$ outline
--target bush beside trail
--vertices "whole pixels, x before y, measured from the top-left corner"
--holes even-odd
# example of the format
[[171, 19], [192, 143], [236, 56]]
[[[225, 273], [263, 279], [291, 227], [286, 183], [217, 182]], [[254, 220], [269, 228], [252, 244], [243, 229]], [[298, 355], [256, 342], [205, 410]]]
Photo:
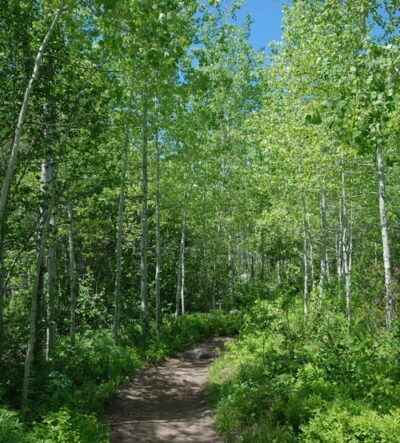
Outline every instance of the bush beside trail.
[[[98, 418], [102, 411], [103, 402], [110, 398], [119, 386], [130, 378], [138, 368], [147, 363], [155, 364], [172, 356], [190, 344], [212, 336], [234, 334], [238, 331], [240, 317], [227, 315], [220, 311], [215, 311], [209, 314], [196, 314], [177, 317], [165, 316], [159, 336], [153, 330], [148, 339], [143, 341], [139, 335], [127, 337], [122, 345], [116, 347], [110, 334], [103, 331], [79, 337], [73, 347], [67, 338], [59, 342], [53, 360], [44, 368], [38, 367], [34, 374], [32, 386], [33, 402], [31, 407], [29, 423], [25, 426], [16, 412], [4, 407], [0, 407], [0, 443], [35, 443], [39, 442], [54, 443], [104, 443], [108, 441], [108, 428], [100, 422]], [[5, 384], [6, 374], [2, 374], [3, 386], [8, 386], [7, 395], [11, 397], [14, 393], [18, 393], [18, 380], [11, 379]]]
[[389, 334], [381, 330], [368, 331], [362, 321], [353, 325], [351, 332], [343, 314], [332, 312], [332, 308], [318, 310], [305, 321], [298, 306], [284, 310], [280, 301], [258, 301], [248, 312], [238, 340], [228, 344], [228, 352], [212, 365], [209, 381], [209, 393], [210, 401], [216, 409], [215, 422], [227, 442], [269, 443], [312, 442], [341, 443], [365, 442], [372, 443], [400, 443], [400, 363], [399, 356], [400, 342], [397, 334]]

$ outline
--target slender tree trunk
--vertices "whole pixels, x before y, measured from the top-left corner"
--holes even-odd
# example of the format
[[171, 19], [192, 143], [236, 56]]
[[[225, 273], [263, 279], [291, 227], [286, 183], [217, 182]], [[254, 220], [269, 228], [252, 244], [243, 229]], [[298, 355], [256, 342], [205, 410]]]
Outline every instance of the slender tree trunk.
[[[219, 288], [218, 286], [219, 278], [218, 280], [217, 270], [219, 255], [219, 251], [221, 242], [222, 224], [222, 220], [223, 214], [220, 212], [217, 225], [217, 235], [215, 244], [215, 248], [213, 268], [213, 281], [212, 288], [211, 301], [212, 309], [215, 310], [216, 308], [216, 296]], [[251, 272], [250, 267], [248, 248], [246, 246], [245, 255], [245, 271], [247, 274], [246, 278], [247, 280]]]
[[141, 284], [140, 288], [141, 298], [141, 305], [143, 325], [143, 332], [144, 336], [147, 336], [148, 330], [148, 212], [148, 130], [148, 97], [146, 79], [144, 80], [143, 99], [143, 114], [142, 131], [143, 135], [142, 146], [141, 182], [141, 235], [140, 254], [141, 258], [140, 265]]
[[327, 224], [326, 219], [326, 191], [324, 187], [321, 192], [321, 243], [320, 248], [321, 246], [320, 255], [320, 277], [319, 290], [320, 304], [323, 298], [325, 286], [325, 281], [327, 272], [326, 253], [326, 228]]
[[326, 278], [328, 282], [330, 279], [330, 266], [329, 257], [328, 248], [326, 248], [325, 262], [326, 264]]
[[314, 289], [315, 277], [314, 256], [314, 251], [313, 240], [311, 231], [310, 226], [310, 216], [308, 210], [306, 212], [306, 219], [308, 230], [308, 236], [307, 240], [309, 252], [309, 265], [311, 281], [311, 285], [312, 289]]
[[46, 337], [46, 361], [50, 359], [54, 351], [56, 332], [56, 318], [55, 314], [56, 294], [56, 237], [56, 218], [55, 183], [54, 159], [50, 158], [48, 165], [49, 188], [48, 192], [51, 200], [50, 205], [49, 236], [49, 241], [47, 263], [48, 283], [47, 281], [48, 292], [47, 309], [48, 313]]
[[254, 254], [251, 254], [250, 257], [250, 278], [252, 285], [255, 285], [256, 281], [255, 268], [255, 259]]
[[342, 170], [341, 175], [341, 192], [339, 200], [338, 222], [339, 226], [339, 232], [337, 242], [337, 275], [340, 289], [341, 291], [341, 285], [343, 274], [343, 253], [342, 255], [343, 247], [343, 221], [342, 217], [343, 211], [343, 199], [344, 187], [343, 176], [344, 172]]
[[43, 280], [43, 265], [47, 241], [49, 225], [52, 209], [48, 204], [51, 200], [48, 196], [48, 191], [50, 183], [53, 177], [51, 176], [52, 170], [46, 158], [42, 165], [41, 193], [43, 202], [41, 218], [41, 228], [38, 251], [36, 265], [36, 274], [34, 284], [32, 289], [32, 293], [29, 324], [29, 335], [24, 367], [24, 372], [22, 392], [22, 396], [21, 411], [24, 418], [26, 415], [28, 404], [28, 396], [30, 379], [30, 375], [34, 354], [36, 335], [38, 300]]
[[308, 312], [308, 247], [307, 243], [308, 235], [307, 209], [306, 199], [304, 190], [304, 188], [302, 193], [303, 207], [303, 270], [304, 274], [303, 289], [303, 306], [304, 318], [307, 318]]
[[[181, 278], [181, 286], [180, 288], [181, 292], [180, 296], [181, 304], [181, 311], [183, 316], [185, 313], [185, 240], [186, 226], [184, 226], [182, 230], [182, 238], [183, 242], [182, 255]], [[186, 225], [186, 220], [185, 223]]]
[[[202, 224], [202, 256], [203, 260], [202, 273], [202, 284], [203, 292], [204, 306], [206, 313], [209, 309], [208, 302], [208, 291], [209, 287], [208, 276], [208, 265], [207, 242], [207, 238], [206, 219], [205, 214], [204, 207], [203, 205]], [[229, 255], [228, 257], [228, 263], [229, 261]]]
[[[0, 286], [1, 284], [1, 276], [3, 273], [4, 244], [3, 237], [5, 231], [4, 228], [8, 201], [9, 191], [19, 151], [22, 131], [26, 116], [30, 97], [42, 63], [45, 50], [48, 43], [65, 8], [65, 0], [63, 0], [60, 5], [46, 34], [38, 50], [35, 60], [34, 66], [31, 77], [27, 86], [21, 106], [17, 123], [15, 129], [12, 147], [0, 193]], [[4, 306], [3, 293], [0, 296], [0, 341], [2, 332], [4, 328], [3, 324], [4, 318], [3, 312]]]
[[231, 299], [233, 295], [234, 272], [234, 264], [232, 250], [232, 235], [230, 231], [229, 230], [228, 239], [228, 292]]
[[339, 232], [336, 236], [335, 243], [335, 248], [336, 268], [336, 272], [338, 281], [340, 287], [340, 284], [342, 276], [342, 260], [341, 262], [342, 257], [341, 250], [342, 252], [341, 243], [341, 238], [342, 234], [341, 230], [341, 226], [339, 226]]
[[[179, 257], [178, 272], [177, 285], [175, 306], [176, 304], [175, 312], [175, 316], [179, 316], [181, 312], [180, 296], [181, 292], [181, 275], [182, 269], [181, 256], [181, 252], [179, 252]], [[182, 238], [180, 244], [182, 245], [182, 240]], [[183, 247], [181, 246], [180, 247], [180, 249]]]
[[122, 305], [121, 294], [121, 279], [122, 257], [123, 226], [125, 199], [125, 186], [128, 163], [129, 147], [129, 127], [127, 123], [125, 128], [124, 141], [124, 147], [121, 172], [120, 187], [119, 200], [117, 230], [116, 259], [116, 275], [114, 295], [114, 304], [113, 335], [115, 344], [120, 344], [120, 326]]
[[156, 329], [159, 334], [160, 329], [161, 317], [161, 301], [160, 284], [161, 262], [161, 220], [160, 187], [160, 163], [161, 155], [159, 142], [158, 137], [158, 129], [156, 132], [155, 148], [156, 146], [156, 268], [155, 272], [156, 308]]
[[265, 233], [263, 229], [261, 232], [260, 258], [261, 262], [261, 269], [260, 276], [261, 282], [264, 282], [265, 280], [265, 237]]
[[383, 260], [385, 275], [386, 308], [386, 325], [388, 330], [392, 330], [393, 310], [393, 297], [392, 286], [391, 263], [389, 239], [386, 215], [385, 194], [385, 168], [381, 145], [379, 143], [377, 149], [377, 162], [378, 174], [379, 196], [380, 223], [381, 227], [381, 232], [383, 251]]
[[353, 213], [350, 209], [350, 222], [348, 234], [348, 241], [347, 264], [347, 277], [345, 281], [346, 296], [346, 300], [347, 316], [349, 323], [350, 324], [352, 318], [351, 303], [351, 294], [352, 272], [352, 259], [353, 239], [352, 235]]
[[[38, 273], [39, 273], [38, 280], [38, 286], [36, 298], [37, 298], [36, 319], [36, 331], [35, 344], [33, 352], [34, 356], [32, 363], [33, 366], [35, 362], [42, 363], [42, 358], [44, 355], [43, 351], [46, 341], [46, 331], [43, 327], [43, 322], [41, 321], [44, 317], [45, 306], [44, 289], [45, 278], [46, 270], [46, 265], [45, 261], [46, 255], [46, 250], [43, 255], [43, 259], [39, 268]], [[40, 244], [40, 237], [41, 233], [40, 232], [38, 240]], [[48, 232], [46, 235], [48, 236]]]
[[185, 192], [184, 205], [184, 211], [181, 230], [181, 235], [179, 256], [178, 273], [178, 278], [176, 298], [176, 310], [175, 314], [177, 317], [180, 313], [184, 314], [184, 267], [185, 247], [186, 225], [188, 198]]
[[215, 310], [216, 308], [216, 300], [217, 282], [217, 270], [216, 259], [213, 264], [213, 282], [211, 296], [211, 304], [212, 310]]
[[69, 255], [69, 268], [70, 290], [70, 334], [71, 344], [75, 346], [76, 326], [76, 270], [75, 249], [74, 240], [73, 219], [74, 219], [72, 202], [69, 196], [68, 203], [68, 233]]
[[311, 236], [310, 235], [308, 240], [309, 246], [309, 259], [311, 274], [311, 282], [313, 288], [314, 286], [315, 277], [314, 258], [314, 248], [312, 242]]
[[276, 264], [276, 270], [277, 284], [280, 285], [281, 283], [281, 267], [280, 260], [278, 260]]
[[343, 254], [342, 259], [343, 267], [343, 271], [345, 279], [345, 286], [346, 308], [346, 316], [350, 325], [351, 319], [351, 286], [350, 263], [350, 245], [349, 230], [347, 212], [347, 207], [345, 185], [345, 174], [343, 170], [341, 174], [342, 188], [341, 202], [342, 216], [342, 248]]

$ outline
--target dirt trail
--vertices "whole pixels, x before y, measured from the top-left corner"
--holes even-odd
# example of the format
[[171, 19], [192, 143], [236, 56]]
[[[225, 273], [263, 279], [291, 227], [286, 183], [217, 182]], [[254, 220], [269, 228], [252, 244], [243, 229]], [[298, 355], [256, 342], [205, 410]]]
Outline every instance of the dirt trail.
[[215, 348], [222, 349], [228, 338], [220, 337], [198, 345], [157, 367], [147, 367], [140, 370], [130, 384], [121, 389], [110, 403], [106, 406], [105, 420], [112, 428], [111, 442], [154, 443], [162, 442], [181, 443], [218, 443], [220, 440], [214, 429], [211, 413], [207, 408], [205, 400], [205, 391], [209, 364], [212, 360]]

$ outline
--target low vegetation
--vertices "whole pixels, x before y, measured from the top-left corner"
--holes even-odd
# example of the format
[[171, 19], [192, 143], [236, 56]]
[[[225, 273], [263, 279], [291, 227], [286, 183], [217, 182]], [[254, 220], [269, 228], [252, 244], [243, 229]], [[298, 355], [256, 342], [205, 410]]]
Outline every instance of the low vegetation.
[[294, 302], [289, 305], [285, 297], [270, 300], [258, 300], [247, 314], [238, 339], [228, 344], [229, 351], [213, 364], [210, 375], [209, 390], [210, 401], [216, 409], [216, 426], [228, 442], [271, 443], [307, 442], [348, 443], [364, 442], [373, 443], [394, 443], [400, 441], [400, 363], [399, 357], [400, 341], [398, 334], [389, 334], [379, 327], [378, 317], [359, 316], [350, 333], [345, 317], [332, 306], [316, 307], [312, 314], [305, 322], [300, 309]]
[[[238, 331], [240, 317], [226, 315], [219, 311], [208, 314], [196, 314], [179, 317], [165, 316], [159, 335], [154, 331], [144, 342], [139, 335], [116, 347], [111, 335], [105, 332], [89, 333], [78, 338], [73, 347], [68, 338], [59, 342], [52, 361], [44, 366], [37, 366], [32, 377], [32, 402], [30, 410], [29, 425], [24, 426], [18, 413], [8, 408], [0, 407], [0, 443], [27, 443], [34, 442], [57, 443], [87, 443], [108, 442], [108, 428], [99, 421], [104, 403], [115, 392], [119, 385], [134, 375], [135, 370], [145, 364], [154, 364], [171, 356], [188, 345], [211, 336], [228, 334], [232, 335]], [[0, 374], [0, 383], [3, 388], [2, 397], [10, 404], [18, 397], [20, 382], [19, 362], [15, 360], [14, 365], [8, 365], [8, 370]]]

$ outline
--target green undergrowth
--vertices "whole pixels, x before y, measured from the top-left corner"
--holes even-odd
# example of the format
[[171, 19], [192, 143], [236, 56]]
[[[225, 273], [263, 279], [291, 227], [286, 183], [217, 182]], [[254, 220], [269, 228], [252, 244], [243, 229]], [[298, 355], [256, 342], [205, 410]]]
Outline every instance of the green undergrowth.
[[383, 328], [367, 328], [364, 321], [354, 323], [350, 333], [343, 314], [314, 309], [316, 314], [310, 315], [305, 323], [300, 308], [287, 309], [278, 302], [259, 301], [246, 315], [242, 329], [237, 340], [228, 344], [228, 352], [211, 366], [209, 380], [209, 398], [211, 405], [216, 411], [215, 419], [217, 428], [227, 442], [268, 443], [314, 442], [343, 443], [363, 442], [370, 443], [400, 443], [400, 341], [396, 334], [387, 334]]
[[[170, 316], [164, 318], [159, 336], [153, 330], [145, 342], [140, 336], [124, 337], [121, 345], [116, 347], [109, 333], [104, 332], [88, 333], [78, 338], [73, 347], [68, 339], [60, 340], [51, 361], [44, 365], [37, 365], [32, 378], [30, 398], [29, 424], [23, 425], [18, 413], [0, 404], [0, 443], [29, 443], [33, 442], [54, 443], [99, 443], [108, 442], [108, 428], [97, 418], [101, 415], [104, 402], [111, 397], [118, 387], [132, 376], [137, 368], [145, 364], [155, 364], [173, 355], [190, 344], [212, 336], [237, 333], [239, 327], [240, 317], [226, 315], [218, 310], [208, 315], [202, 314], [187, 315], [177, 318]], [[5, 380], [6, 374], [0, 376], [2, 384], [0, 391], [1, 398], [6, 393], [9, 397], [13, 391], [18, 394], [18, 383], [14, 380]]]

